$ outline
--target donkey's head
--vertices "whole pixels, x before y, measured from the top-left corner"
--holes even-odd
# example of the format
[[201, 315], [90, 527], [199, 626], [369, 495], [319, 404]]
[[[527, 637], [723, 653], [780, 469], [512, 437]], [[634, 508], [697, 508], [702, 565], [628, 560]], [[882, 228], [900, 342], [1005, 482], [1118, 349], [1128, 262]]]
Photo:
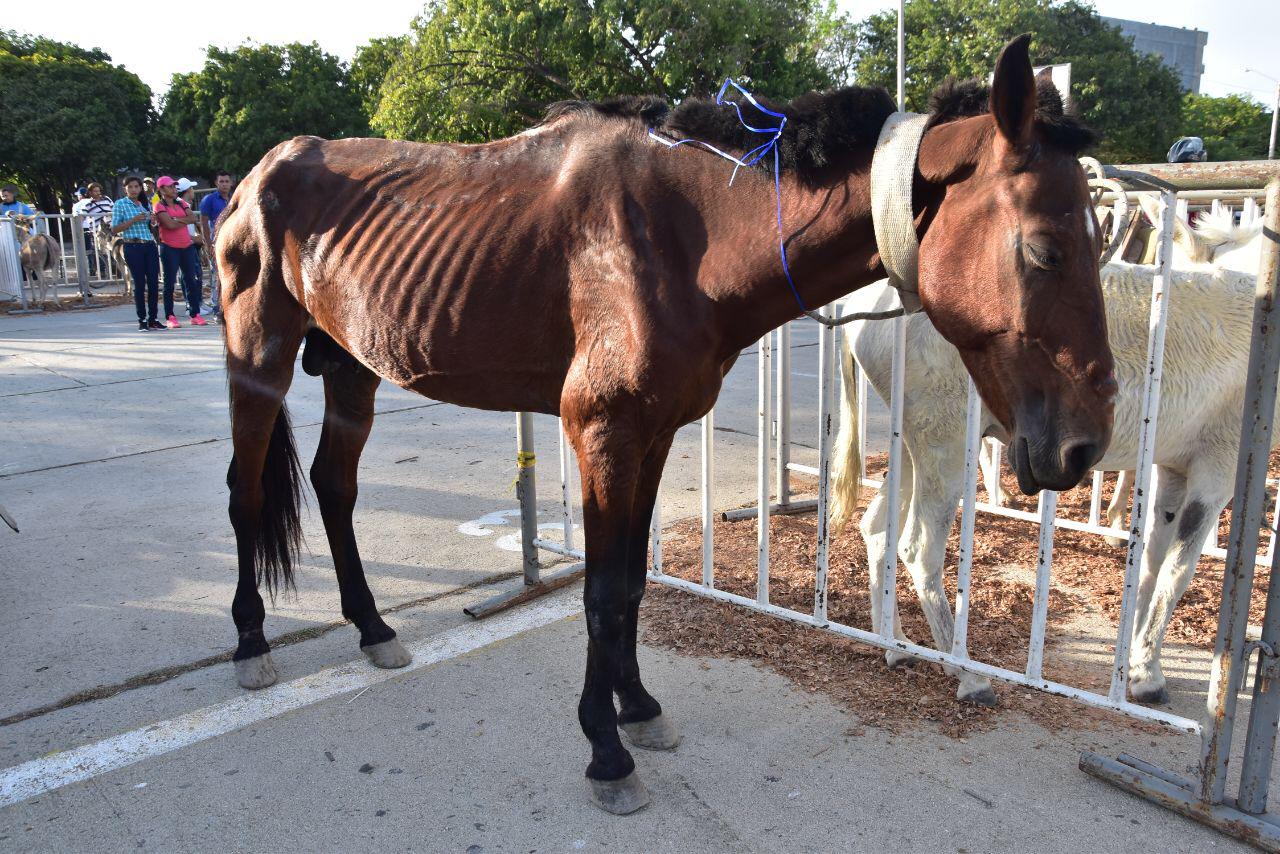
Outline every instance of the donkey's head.
[[30, 236], [34, 228], [34, 217], [25, 215], [15, 214], [11, 214], [10, 218], [14, 224], [19, 241], [25, 240]]
[[1023, 492], [1070, 488], [1078, 483], [1110, 443], [1115, 388], [1098, 268], [1101, 241], [1078, 153], [1093, 137], [1063, 111], [1061, 99], [1049, 84], [1037, 87], [1029, 60], [1027, 35], [1007, 45], [998, 61], [985, 112], [975, 116], [975, 89], [952, 93], [950, 106], [935, 98], [935, 115], [920, 148], [919, 169], [934, 199], [925, 213], [931, 220], [921, 242], [919, 291], [924, 308], [939, 331], [958, 349], [986, 404], [1008, 434], [1011, 461]]

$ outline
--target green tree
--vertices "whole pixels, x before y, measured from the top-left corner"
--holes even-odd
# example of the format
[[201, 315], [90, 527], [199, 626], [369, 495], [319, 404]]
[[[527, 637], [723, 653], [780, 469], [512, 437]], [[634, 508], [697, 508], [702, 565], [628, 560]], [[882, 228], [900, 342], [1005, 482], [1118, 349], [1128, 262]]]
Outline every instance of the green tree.
[[350, 67], [351, 85], [358, 90], [366, 116], [371, 119], [376, 112], [381, 99], [382, 85], [395, 61], [403, 54], [410, 44], [410, 40], [407, 35], [375, 38], [358, 49]]
[[1271, 115], [1264, 106], [1249, 98], [1238, 95], [1215, 97], [1186, 93], [1182, 103], [1182, 136], [1200, 136], [1204, 141], [1209, 159], [1215, 161], [1265, 159], [1269, 139]]
[[[1136, 52], [1130, 39], [1099, 18], [1092, 7], [1073, 0], [911, 0], [906, 5], [906, 92], [909, 109], [924, 110], [930, 92], [945, 76], [986, 79], [1003, 44], [1020, 33], [1032, 32], [1032, 59], [1035, 64], [1072, 63], [1072, 100], [1084, 120], [1103, 134], [1100, 157], [1113, 162], [1162, 161], [1180, 126], [1181, 88], [1177, 76], [1155, 56]], [[859, 83], [894, 88], [896, 77], [896, 12], [883, 12], [865, 19], [858, 28], [855, 66]]]
[[0, 136], [0, 174], [14, 177], [32, 192], [37, 205], [47, 212], [69, 207], [72, 188], [89, 176], [109, 177], [140, 163], [153, 118], [150, 90], [136, 75], [117, 65], [103, 51], [0, 30], [0, 113], [5, 124]]
[[431, 0], [413, 25], [410, 43], [389, 68], [372, 125], [387, 136], [419, 140], [479, 141], [511, 134], [540, 119], [548, 103], [561, 100], [599, 98], [617, 94], [658, 94], [673, 100], [713, 92], [729, 75], [769, 96], [783, 98], [835, 83], [849, 54], [839, 40], [851, 33], [829, 0], [691, 0], [681, 3], [653, 0]]
[[346, 65], [313, 44], [292, 43], [287, 45], [243, 45], [230, 51], [210, 46], [202, 71], [174, 75], [169, 93], [165, 95], [157, 135], [157, 160], [170, 170], [207, 175], [220, 168], [242, 174], [252, 168], [271, 147], [298, 134], [311, 134], [331, 138], [366, 135], [368, 126], [358, 89], [352, 85]]

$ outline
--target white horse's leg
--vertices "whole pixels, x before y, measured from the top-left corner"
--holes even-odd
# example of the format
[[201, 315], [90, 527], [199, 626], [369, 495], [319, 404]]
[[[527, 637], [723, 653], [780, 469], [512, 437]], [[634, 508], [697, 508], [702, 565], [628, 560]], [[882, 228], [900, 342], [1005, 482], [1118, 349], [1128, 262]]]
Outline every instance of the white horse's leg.
[[[887, 549], [888, 504], [886, 492], [883, 488], [875, 496], [861, 518], [859, 525], [866, 549], [868, 560], [872, 631], [879, 632], [882, 612], [880, 590], [884, 574], [883, 570]], [[904, 452], [899, 505], [899, 520], [905, 519], [911, 495], [912, 476], [909, 454]], [[884, 655], [890, 667], [902, 666], [912, 660], [910, 655], [889, 649]], [[911, 642], [902, 630], [895, 597], [895, 612], [893, 616], [894, 636], [899, 640]]]
[[[1106, 526], [1118, 530], [1124, 530], [1125, 515], [1136, 474], [1132, 471], [1119, 471], [1117, 475], [1117, 484], [1105, 513]], [[1105, 537], [1105, 542], [1114, 547], [1121, 547], [1127, 544], [1127, 540], [1119, 537]]]
[[1164, 466], [1154, 466], [1150, 486], [1151, 503], [1144, 527], [1144, 550], [1134, 612], [1133, 637], [1130, 655], [1130, 695], [1145, 702], [1163, 702], [1163, 677], [1152, 671], [1147, 656], [1139, 653], [1140, 637], [1151, 618], [1151, 605], [1154, 593], [1165, 564], [1177, 525], [1177, 517], [1186, 499], [1187, 485], [1186, 475]]
[[997, 455], [999, 445], [997, 439], [987, 438], [980, 442], [979, 462], [989, 503], [998, 506], [1003, 506], [1006, 502], [1007, 497], [1003, 489], [1000, 479], [1000, 467]]
[[[912, 497], [899, 546], [899, 556], [909, 571], [923, 611], [929, 623], [935, 648], [950, 653], [954, 636], [954, 620], [952, 608], [943, 585], [943, 572], [947, 539], [954, 522], [963, 480], [963, 442], [942, 446], [923, 446], [928, 453], [921, 459], [913, 459], [913, 484]], [[948, 666], [946, 672], [959, 680], [957, 695], [960, 700], [988, 706], [996, 704], [995, 694], [988, 679]], [[915, 442], [912, 447], [920, 449], [922, 444]]]
[[[1135, 701], [1150, 703], [1167, 703], [1168, 697], [1160, 660], [1164, 636], [1175, 607], [1192, 579], [1207, 535], [1218, 522], [1219, 516], [1230, 498], [1231, 474], [1235, 460], [1230, 454], [1219, 460], [1203, 457], [1194, 461], [1186, 477], [1180, 479], [1180, 500], [1176, 509], [1171, 512], [1159, 489], [1155, 495], [1157, 511], [1151, 517], [1157, 529], [1164, 528], [1164, 551], [1159, 554], [1152, 552], [1150, 558], [1160, 560], [1152, 589], [1144, 596], [1141, 587], [1139, 605], [1146, 605], [1136, 612], [1135, 635], [1130, 660], [1130, 692]], [[1162, 468], [1162, 488], [1169, 473]], [[1147, 567], [1144, 559], [1144, 583]]]

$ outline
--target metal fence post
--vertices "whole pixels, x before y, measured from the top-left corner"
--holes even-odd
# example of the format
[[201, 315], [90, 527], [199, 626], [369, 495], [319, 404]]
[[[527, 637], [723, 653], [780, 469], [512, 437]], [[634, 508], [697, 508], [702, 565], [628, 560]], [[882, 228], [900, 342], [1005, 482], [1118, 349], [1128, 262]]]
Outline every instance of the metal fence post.
[[1139, 576], [1144, 554], [1147, 519], [1150, 509], [1150, 486], [1158, 421], [1165, 335], [1168, 311], [1168, 287], [1171, 274], [1171, 256], [1174, 226], [1175, 198], [1172, 193], [1165, 193], [1162, 198], [1156, 275], [1153, 277], [1145, 383], [1139, 425], [1138, 459], [1136, 464], [1129, 538], [1116, 648], [1110, 690], [1111, 700], [1123, 701], [1127, 695], [1129, 675], [1129, 657], [1136, 617]]
[[767, 333], [759, 341], [758, 392], [757, 502], [757, 540], [758, 562], [757, 600], [761, 605], [769, 602], [769, 520], [770, 515], [769, 488], [770, 416], [771, 396], [771, 334]]
[[547, 543], [538, 539], [537, 497], [532, 413], [517, 413], [517, 474], [515, 484], [520, 511], [523, 583], [519, 589], [499, 593], [463, 609], [466, 614], [477, 619], [485, 617], [540, 596], [564, 586], [580, 578], [585, 572], [586, 564], [584, 560], [559, 568], [543, 576], [538, 558], [539, 549], [544, 548], [558, 555], [576, 557], [581, 555], [556, 543]]
[[1243, 672], [1243, 653], [1257, 546], [1265, 508], [1267, 464], [1272, 441], [1277, 376], [1280, 365], [1280, 335], [1276, 335], [1277, 257], [1277, 233], [1280, 229], [1280, 181], [1273, 181], [1268, 188], [1264, 229], [1265, 244], [1256, 287], [1252, 345], [1246, 383], [1246, 403], [1242, 423], [1240, 458], [1232, 505], [1234, 509], [1223, 582], [1222, 607], [1208, 698], [1211, 727], [1206, 731], [1202, 749], [1201, 797], [1215, 803], [1221, 801], [1225, 790], [1225, 774], [1230, 760], [1233, 719]]
[[19, 257], [19, 249], [16, 224], [8, 217], [0, 218], [0, 292], [15, 294], [23, 312], [29, 311], [24, 285], [24, 278]]
[[775, 420], [776, 428], [776, 448], [775, 471], [779, 509], [785, 509], [791, 502], [790, 471], [789, 467], [791, 447], [791, 369], [790, 365], [791, 351], [791, 323], [787, 322], [777, 330], [778, 338], [776, 408]]
[[1207, 702], [1208, 719], [1203, 729], [1199, 781], [1184, 780], [1164, 769], [1124, 755], [1115, 760], [1087, 752], [1080, 755], [1081, 770], [1268, 851], [1280, 851], [1280, 825], [1273, 817], [1259, 815], [1265, 808], [1280, 702], [1273, 642], [1280, 638], [1280, 586], [1270, 586], [1262, 642], [1257, 645], [1262, 653], [1246, 742], [1238, 801], [1233, 803], [1225, 797], [1226, 772], [1230, 761], [1235, 712], [1248, 649], [1245, 639], [1258, 543], [1265, 512], [1267, 473], [1276, 401], [1276, 385], [1280, 370], [1280, 308], [1276, 306], [1280, 243], [1280, 179], [1274, 179], [1268, 187], [1264, 250], [1256, 286], [1251, 343], [1231, 523], [1223, 585], [1222, 603]]
[[88, 285], [89, 267], [88, 256], [84, 243], [84, 232], [83, 228], [85, 217], [81, 215], [72, 216], [71, 222], [73, 235], [71, 239], [77, 270], [77, 281], [81, 297], [81, 307], [89, 307], [89, 290]]
[[534, 542], [537, 536], [536, 459], [534, 447], [532, 413], [520, 412], [517, 416], [517, 473], [516, 492], [520, 510], [522, 557], [525, 585], [536, 585], [539, 581], [539, 565], [537, 548]]

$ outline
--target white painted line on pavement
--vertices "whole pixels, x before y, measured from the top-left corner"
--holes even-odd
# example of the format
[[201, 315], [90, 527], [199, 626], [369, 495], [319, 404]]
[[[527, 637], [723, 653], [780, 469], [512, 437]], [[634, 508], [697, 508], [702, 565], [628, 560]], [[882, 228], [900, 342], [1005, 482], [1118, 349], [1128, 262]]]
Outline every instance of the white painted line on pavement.
[[477, 623], [464, 625], [406, 645], [413, 656], [412, 664], [398, 670], [380, 670], [362, 658], [222, 703], [86, 745], [37, 759], [0, 771], [0, 808], [160, 755], [353, 691], [372, 686], [465, 654], [529, 630], [544, 626], [582, 610], [580, 595], [574, 587]]

